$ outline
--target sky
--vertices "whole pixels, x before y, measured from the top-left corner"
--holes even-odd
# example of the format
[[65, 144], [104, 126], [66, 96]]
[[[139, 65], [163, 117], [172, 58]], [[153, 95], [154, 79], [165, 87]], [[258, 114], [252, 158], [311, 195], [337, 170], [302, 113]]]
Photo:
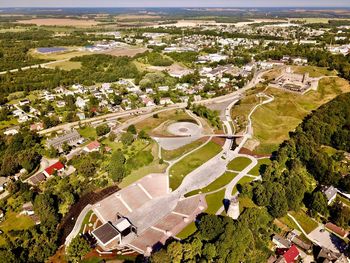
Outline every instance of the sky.
[[0, 7], [219, 7], [294, 7], [350, 7], [350, 0], [243, 0], [245, 1], [239, 0], [0, 0]]

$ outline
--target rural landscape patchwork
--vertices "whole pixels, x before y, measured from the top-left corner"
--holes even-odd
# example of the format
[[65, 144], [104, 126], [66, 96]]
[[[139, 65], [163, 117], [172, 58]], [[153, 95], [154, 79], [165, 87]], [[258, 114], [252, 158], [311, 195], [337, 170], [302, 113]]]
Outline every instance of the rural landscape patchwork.
[[103, 0], [91, 6], [92, 1], [49, 1], [29, 0], [5, 0], [0, 5], [0, 263], [137, 262], [164, 263], [199, 262], [232, 263], [249, 262], [290, 263], [295, 262], [350, 263], [350, 9], [348, 1], [336, 0], [331, 2], [310, 0], [299, 2], [267, 0], [261, 8], [252, 0], [245, 2], [250, 7], [238, 7], [239, 1], [205, 1], [183, 2], [130, 0], [130, 7], [119, 6], [117, 1]]

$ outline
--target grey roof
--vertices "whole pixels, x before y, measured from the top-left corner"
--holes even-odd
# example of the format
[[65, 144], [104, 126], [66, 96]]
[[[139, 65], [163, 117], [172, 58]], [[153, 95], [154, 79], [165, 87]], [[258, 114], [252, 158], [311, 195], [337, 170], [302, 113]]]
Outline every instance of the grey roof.
[[120, 234], [118, 230], [109, 222], [106, 223], [96, 229], [92, 232], [93, 236], [94, 236], [105, 245], [116, 237]]
[[276, 234], [273, 236], [273, 240], [281, 244], [287, 248], [289, 248], [291, 246], [291, 242], [288, 240], [287, 240], [281, 236]]
[[37, 175], [31, 177], [28, 179], [32, 184], [36, 185], [40, 183], [41, 182], [46, 180], [46, 176], [43, 173], [40, 173], [36, 174]]
[[337, 189], [335, 187], [331, 186], [327, 188], [322, 192], [325, 194], [325, 195], [328, 201], [329, 201], [334, 198], [334, 197], [337, 193]]

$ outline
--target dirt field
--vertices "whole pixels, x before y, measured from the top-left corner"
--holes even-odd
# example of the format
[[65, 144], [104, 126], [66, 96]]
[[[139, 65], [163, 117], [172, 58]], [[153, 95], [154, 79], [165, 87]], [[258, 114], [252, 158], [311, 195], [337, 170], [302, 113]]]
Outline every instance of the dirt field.
[[120, 48], [116, 48], [112, 50], [105, 53], [105, 54], [109, 54], [115, 56], [128, 56], [132, 57], [136, 55], [137, 54], [142, 53], [148, 50], [149, 49], [141, 47], [139, 48], [122, 47]]
[[99, 24], [97, 21], [91, 20], [85, 20], [71, 19], [61, 18], [63, 19], [55, 18], [44, 18], [42, 19], [38, 19], [22, 20], [18, 20], [17, 23], [26, 24], [34, 24], [40, 26], [77, 26], [84, 27], [93, 26]]

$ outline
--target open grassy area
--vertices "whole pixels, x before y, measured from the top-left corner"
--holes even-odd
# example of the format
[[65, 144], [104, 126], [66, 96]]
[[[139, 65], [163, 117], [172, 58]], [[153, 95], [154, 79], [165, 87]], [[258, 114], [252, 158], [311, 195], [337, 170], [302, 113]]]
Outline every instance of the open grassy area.
[[239, 197], [239, 208], [241, 213], [245, 208], [253, 208], [258, 206], [256, 205], [255, 205], [253, 201], [248, 197]]
[[[3, 232], [7, 233], [13, 230], [25, 230], [30, 228], [34, 226], [35, 224], [33, 220], [28, 216], [24, 215], [20, 215], [14, 212], [8, 212], [6, 215], [6, 219], [0, 224], [0, 228]], [[4, 239], [1, 235], [0, 237], [0, 246], [6, 243]]]
[[94, 139], [98, 138], [97, 137], [96, 131], [94, 127], [90, 126], [84, 126], [86, 127], [80, 128], [78, 130], [79, 134], [83, 137], [87, 139], [93, 138]]
[[223, 206], [223, 202], [225, 191], [225, 189], [223, 189], [215, 193], [207, 195], [206, 197], [206, 201], [208, 206], [207, 210], [205, 212], [209, 214], [215, 214], [218, 210], [219, 208]]
[[148, 149], [148, 150], [152, 151], [152, 155], [154, 156], [154, 160], [148, 165], [142, 167], [138, 169], [132, 171], [129, 175], [125, 177], [119, 185], [119, 187], [123, 188], [131, 184], [145, 176], [151, 173], [160, 173], [165, 172], [165, 170], [167, 166], [167, 164], [163, 163], [164, 164], [159, 164], [158, 151], [158, 147], [156, 143], [153, 143], [147, 147], [146, 150]]
[[258, 164], [248, 172], [248, 174], [256, 176], [259, 176], [260, 174], [259, 172], [260, 166], [264, 164], [267, 165], [271, 163], [271, 160], [268, 158], [264, 158], [262, 159], [258, 159]]
[[212, 192], [221, 188], [225, 186], [233, 180], [237, 175], [237, 173], [227, 172], [225, 173], [213, 182], [204, 188], [190, 192], [184, 196], [191, 196], [199, 193], [199, 192], [203, 193], [207, 193]]
[[237, 157], [230, 162], [227, 167], [229, 170], [240, 171], [241, 171], [248, 166], [251, 162], [252, 161], [248, 158], [244, 157]]
[[170, 187], [174, 190], [180, 185], [184, 177], [192, 171], [200, 166], [219, 153], [223, 149], [219, 145], [213, 142], [206, 143], [207, 144], [191, 154], [187, 156], [171, 167], [170, 172], [171, 177], [170, 178]]
[[318, 225], [318, 223], [311, 218], [302, 210], [296, 212], [293, 211], [289, 213], [297, 220], [297, 221], [306, 233], [308, 234], [314, 230]]
[[91, 53], [87, 51], [82, 51], [76, 50], [76, 47], [71, 47], [73, 48], [68, 48], [68, 50], [63, 52], [50, 53], [46, 54], [41, 54], [43, 53], [36, 52], [36, 50], [31, 50], [30, 49], [29, 54], [36, 58], [42, 59], [56, 61], [54, 60], [59, 60], [70, 59], [74, 57], [86, 55], [91, 55]]
[[185, 154], [198, 147], [204, 143], [204, 141], [200, 139], [193, 142], [183, 146], [177, 149], [173, 150], [166, 150], [162, 149], [162, 158], [165, 160], [172, 160], [184, 155]]
[[279, 144], [288, 138], [288, 133], [296, 128], [296, 127], [303, 119], [307, 115], [313, 110], [317, 109], [320, 105], [324, 104], [342, 93], [350, 91], [350, 86], [348, 82], [343, 79], [337, 78], [325, 78], [320, 81], [318, 91], [310, 91], [303, 95], [283, 91], [277, 89], [269, 88], [266, 93], [274, 96], [275, 100], [270, 103], [261, 106], [253, 113], [252, 117], [254, 133], [254, 138], [258, 140], [261, 144], [254, 151], [258, 153], [270, 153], [277, 149]]
[[309, 73], [309, 76], [312, 77], [332, 76], [336, 76], [336, 72], [334, 71], [330, 71], [326, 68], [321, 67], [309, 66], [294, 66], [292, 68], [294, 72], [300, 74]]
[[142, 121], [138, 122], [135, 126], [136, 127], [138, 131], [143, 130], [144, 130], [149, 133], [151, 133], [153, 129], [154, 129], [163, 123], [163, 122], [171, 120], [176, 121], [184, 119], [191, 119], [191, 118], [185, 111], [181, 110], [168, 110], [170, 111], [165, 111], [157, 114], [158, 118], [152, 117], [152, 116]]
[[93, 212], [91, 209], [86, 215], [84, 218], [79, 232], [82, 233], [83, 233], [84, 227], [85, 225], [89, 223], [89, 221], [90, 217]]
[[46, 66], [46, 67], [54, 69], [57, 67], [63, 70], [65, 70], [69, 71], [75, 69], [80, 69], [81, 67], [81, 62], [73, 61], [62, 61], [64, 62], [59, 62], [50, 64]]
[[237, 185], [243, 185], [247, 183], [251, 183], [249, 182], [253, 181], [254, 178], [248, 176], [244, 176], [244, 177], [240, 179], [233, 189], [232, 191], [232, 195], [236, 194], [238, 192]]
[[184, 228], [181, 232], [176, 235], [178, 238], [183, 239], [184, 239], [193, 234], [197, 229], [196, 224], [195, 226], [195, 222], [193, 222], [191, 223]]

